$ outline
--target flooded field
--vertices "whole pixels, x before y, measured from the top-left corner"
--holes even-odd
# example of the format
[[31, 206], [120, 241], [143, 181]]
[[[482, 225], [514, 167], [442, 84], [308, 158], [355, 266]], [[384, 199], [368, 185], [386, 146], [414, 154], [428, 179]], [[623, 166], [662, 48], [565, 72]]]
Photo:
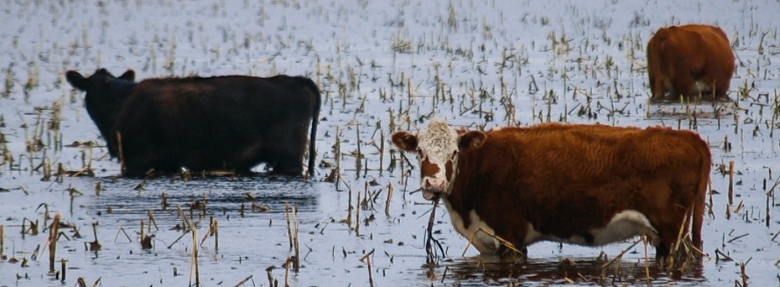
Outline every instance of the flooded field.
[[[778, 105], [780, 82], [780, 41], [775, 23], [780, 7], [778, 0], [680, 1], [398, 1], [272, 0], [258, 1], [180, 0], [88, 1], [30, 1], [2, 1], [0, 16], [0, 148], [0, 286], [138, 286], [383, 286], [520, 286], [579, 285], [780, 286], [780, 190], [780, 125]], [[519, 264], [479, 256], [453, 228], [444, 208], [436, 208], [434, 236], [441, 244], [437, 266], [426, 266], [425, 236], [432, 204], [418, 194], [419, 171], [390, 146], [389, 137], [394, 130], [424, 128], [432, 117], [446, 118], [451, 124], [474, 129], [548, 122], [595, 123], [624, 126], [667, 126], [698, 131], [709, 143], [714, 163], [703, 231], [705, 259], [681, 272], [663, 272], [651, 261], [646, 270], [644, 244], [629, 242], [597, 248], [541, 243], [529, 247], [529, 263]], [[105, 142], [84, 109], [83, 93], [73, 90], [63, 77], [67, 69], [89, 74], [102, 67], [117, 75], [134, 68], [138, 79], [171, 76], [244, 74], [265, 77], [280, 73], [312, 77], [322, 90], [324, 102], [320, 116], [316, 175], [305, 180], [260, 176], [230, 177], [172, 176], [145, 180], [119, 178], [119, 162], [109, 158]], [[729, 36], [738, 62], [728, 101], [649, 103], [644, 45], [655, 30], [663, 26], [693, 22], [719, 25]], [[602, 267], [625, 250], [622, 260]], [[56, 230], [56, 244], [48, 238]]]

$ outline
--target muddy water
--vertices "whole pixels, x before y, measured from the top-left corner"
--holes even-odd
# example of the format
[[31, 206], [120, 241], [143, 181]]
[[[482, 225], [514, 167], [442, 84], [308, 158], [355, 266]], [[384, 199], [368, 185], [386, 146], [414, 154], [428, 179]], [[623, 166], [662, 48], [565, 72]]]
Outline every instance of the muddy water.
[[[0, 286], [74, 286], [82, 278], [89, 287], [99, 280], [102, 286], [186, 286], [198, 280], [206, 286], [267, 286], [274, 281], [292, 286], [371, 286], [433, 286], [647, 284], [694, 286], [731, 286], [744, 280], [754, 286], [778, 285], [780, 250], [777, 184], [780, 169], [777, 96], [780, 46], [773, 24], [780, 6], [771, 1], [621, 3], [613, 1], [453, 1], [440, 6], [430, 1], [141, 1], [90, 2], [15, 1], [0, 8], [0, 48], [0, 165], [0, 223], [3, 227]], [[542, 243], [529, 247], [530, 262], [522, 265], [478, 256], [455, 232], [444, 209], [436, 209], [434, 236], [442, 244], [437, 266], [426, 268], [425, 231], [432, 206], [419, 195], [417, 171], [388, 146], [391, 131], [425, 126], [431, 116], [447, 118], [454, 125], [475, 128], [554, 121], [646, 126], [660, 125], [697, 130], [709, 143], [713, 154], [712, 191], [703, 233], [707, 258], [682, 272], [662, 272], [651, 262], [646, 269], [644, 245], [624, 243], [597, 248]], [[180, 175], [146, 180], [116, 178], [120, 165], [108, 158], [104, 143], [83, 107], [83, 93], [72, 91], [62, 75], [70, 68], [89, 74], [99, 66], [119, 75], [127, 68], [135, 69], [139, 78], [170, 76], [244, 74], [263, 76], [283, 73], [313, 77], [322, 89], [324, 100], [317, 143], [319, 167], [310, 180], [260, 177], [183, 179]], [[731, 38], [738, 62], [728, 102], [708, 102], [648, 104], [643, 46], [657, 27], [686, 22], [718, 23]], [[297, 209], [300, 269], [297, 273], [283, 265], [295, 253], [290, 247], [285, 207]], [[48, 228], [57, 213], [62, 217], [53, 273], [49, 270]], [[197, 237], [180, 229], [187, 217], [196, 225]], [[600, 266], [628, 248], [622, 260], [606, 270]], [[141, 247], [141, 221], [144, 236], [151, 236], [152, 249]], [[206, 237], [211, 220], [217, 221], [218, 235]], [[340, 181], [326, 181], [338, 166]], [[96, 252], [87, 248], [96, 239], [103, 247]], [[193, 256], [193, 240], [197, 247], [197, 277]]]

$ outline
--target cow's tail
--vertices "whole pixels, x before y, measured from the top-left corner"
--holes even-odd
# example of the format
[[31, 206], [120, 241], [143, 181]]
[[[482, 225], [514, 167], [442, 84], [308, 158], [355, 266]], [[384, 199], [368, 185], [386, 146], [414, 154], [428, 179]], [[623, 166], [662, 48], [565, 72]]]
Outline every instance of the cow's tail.
[[711, 167], [711, 155], [707, 143], [698, 136], [696, 140], [700, 141], [699, 149], [700, 151], [700, 171], [696, 193], [697, 193], [693, 202], [692, 221], [692, 241], [695, 247], [702, 248], [702, 239], [701, 232], [703, 224], [704, 213], [706, 197], [707, 197], [707, 187], [709, 182]]
[[321, 95], [318, 87], [312, 80], [307, 78], [305, 82], [306, 82], [307, 87], [315, 96], [316, 101], [313, 112], [312, 116], [309, 148], [308, 171], [308, 175], [314, 175], [315, 168], [316, 154], [316, 139], [318, 119], [321, 107]]

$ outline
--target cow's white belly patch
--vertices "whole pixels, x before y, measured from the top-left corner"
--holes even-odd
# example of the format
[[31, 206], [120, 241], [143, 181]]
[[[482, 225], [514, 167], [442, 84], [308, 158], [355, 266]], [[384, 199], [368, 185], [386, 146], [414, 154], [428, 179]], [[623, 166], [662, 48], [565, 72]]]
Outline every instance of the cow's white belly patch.
[[715, 89], [712, 87], [712, 83], [707, 83], [701, 80], [697, 80], [694, 85], [693, 93], [701, 93], [710, 92]]
[[466, 238], [471, 239], [473, 235], [475, 237], [471, 243], [482, 253], [493, 253], [500, 247], [500, 242], [491, 236], [483, 232], [478, 232], [479, 228], [492, 234], [495, 234], [494, 230], [483, 221], [481, 219], [473, 209], [468, 213], [470, 225], [466, 228], [464, 220], [458, 212], [451, 209], [451, 207], [445, 199], [444, 201], [451, 219], [452, 224], [459, 233]]
[[646, 235], [656, 247], [658, 242], [657, 230], [652, 226], [646, 216], [639, 212], [634, 210], [626, 210], [616, 214], [604, 228], [597, 228], [585, 231], [592, 236], [592, 241], [587, 240], [584, 236], [579, 235], [568, 238], [560, 238], [555, 236], [542, 234], [533, 228], [529, 222], [528, 227], [528, 231], [525, 238], [525, 245], [527, 246], [536, 242], [545, 240], [552, 241], [569, 243], [587, 246], [599, 246], [622, 241], [638, 236]]

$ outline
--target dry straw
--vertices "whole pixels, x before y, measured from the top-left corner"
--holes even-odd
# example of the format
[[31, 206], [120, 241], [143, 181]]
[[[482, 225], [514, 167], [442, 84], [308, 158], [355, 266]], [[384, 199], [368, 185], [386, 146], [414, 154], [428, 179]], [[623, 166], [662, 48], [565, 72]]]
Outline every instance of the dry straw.
[[58, 213], [54, 215], [54, 219], [49, 227], [49, 233], [47, 243], [49, 250], [49, 273], [54, 275], [55, 271], [55, 262], [57, 241], [59, 232], [59, 224], [62, 216]]

